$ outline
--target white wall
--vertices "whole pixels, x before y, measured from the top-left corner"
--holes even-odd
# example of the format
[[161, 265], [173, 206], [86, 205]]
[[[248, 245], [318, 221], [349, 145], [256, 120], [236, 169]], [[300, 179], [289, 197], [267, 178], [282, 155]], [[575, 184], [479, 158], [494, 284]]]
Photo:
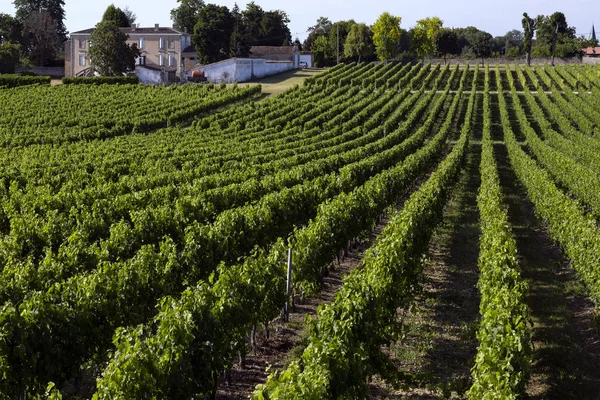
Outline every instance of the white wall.
[[300, 54], [300, 62], [304, 62], [306, 63], [308, 68], [312, 68], [313, 67], [312, 58], [312, 54]]
[[262, 58], [233, 58], [198, 68], [204, 71], [208, 81], [215, 83], [224, 83], [243, 82], [254, 79], [272, 75], [291, 70], [295, 68], [294, 63], [290, 62], [276, 61], [268, 61]]

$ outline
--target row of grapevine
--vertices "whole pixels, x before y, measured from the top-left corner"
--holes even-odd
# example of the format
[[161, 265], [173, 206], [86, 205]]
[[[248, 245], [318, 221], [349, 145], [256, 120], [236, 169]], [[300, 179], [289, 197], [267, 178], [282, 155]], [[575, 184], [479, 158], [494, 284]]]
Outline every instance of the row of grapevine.
[[320, 310], [316, 319], [311, 323], [307, 346], [299, 360], [294, 360], [283, 373], [271, 375], [266, 383], [257, 389], [253, 398], [351, 398], [364, 397], [368, 375], [378, 373], [385, 377], [390, 370], [380, 346], [389, 344], [399, 332], [396, 309], [410, 305], [415, 294], [416, 284], [420, 270], [419, 259], [427, 245], [432, 231], [439, 221], [447, 193], [458, 173], [468, 144], [475, 94], [474, 88], [471, 92], [467, 114], [460, 138], [453, 150], [421, 188], [410, 197], [402, 211], [394, 215], [363, 261], [363, 268], [351, 272], [346, 278], [334, 301]]
[[[505, 208], [491, 138], [491, 111], [489, 90], [485, 90], [483, 96], [483, 131], [480, 168], [481, 182], [477, 199], [480, 215], [481, 238], [478, 263], [479, 271], [478, 287], [481, 295], [480, 308], [481, 318], [477, 335], [479, 345], [472, 370], [473, 384], [467, 394], [471, 399], [516, 399], [524, 390], [528, 383], [532, 352], [530, 334], [528, 323], [528, 308], [524, 302], [528, 287], [520, 275], [516, 243], [513, 237]], [[502, 126], [510, 124], [504, 111], [502, 115]], [[489, 88], [489, 71], [486, 65], [486, 89]], [[500, 101], [503, 105], [503, 95], [499, 95]]]

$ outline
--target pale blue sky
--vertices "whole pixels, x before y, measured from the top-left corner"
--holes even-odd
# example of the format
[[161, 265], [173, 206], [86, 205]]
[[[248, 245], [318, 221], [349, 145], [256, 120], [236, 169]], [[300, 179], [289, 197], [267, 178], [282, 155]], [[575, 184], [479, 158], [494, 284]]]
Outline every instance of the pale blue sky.
[[[569, 25], [577, 27], [577, 35], [588, 35], [593, 22], [600, 24], [600, 1], [582, 0], [502, 0], [490, 1], [474, 0], [452, 1], [428, 0], [405, 1], [373, 0], [368, 1], [350, 0], [310, 0], [294, 1], [259, 0], [255, 2], [266, 10], [281, 9], [287, 12], [291, 21], [289, 25], [293, 37], [299, 36], [302, 41], [306, 36], [306, 31], [309, 26], [313, 25], [318, 17], [325, 16], [334, 22], [340, 20], [353, 19], [357, 21], [372, 24], [382, 12], [386, 11], [402, 17], [401, 27], [409, 29], [417, 20], [429, 16], [439, 16], [447, 27], [464, 27], [472, 25], [489, 32], [495, 36], [502, 35], [512, 29], [521, 29], [520, 21], [523, 11], [532, 16], [540, 14], [548, 15], [556, 11], [562, 11], [566, 15]], [[153, 26], [156, 22], [163, 26], [171, 26], [170, 10], [179, 4], [174, 0], [65, 0], [66, 22], [67, 29], [72, 32], [92, 27], [98, 22], [107, 6], [112, 3], [121, 8], [128, 6], [138, 16], [137, 21], [143, 26]], [[14, 14], [15, 10], [11, 0], [0, 0], [0, 12]], [[231, 8], [236, 1], [208, 1]], [[237, 1], [241, 9], [245, 8], [246, 1]]]

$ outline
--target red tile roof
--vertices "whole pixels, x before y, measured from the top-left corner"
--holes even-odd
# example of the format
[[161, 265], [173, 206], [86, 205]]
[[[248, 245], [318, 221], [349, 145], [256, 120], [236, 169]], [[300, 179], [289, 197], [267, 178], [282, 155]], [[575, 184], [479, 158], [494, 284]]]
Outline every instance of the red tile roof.
[[274, 54], [287, 55], [291, 55], [295, 53], [295, 49], [294, 46], [252, 46], [250, 49], [250, 54], [256, 56], [269, 54], [270, 55]]
[[600, 47], [589, 47], [582, 49], [585, 53], [587, 55], [600, 55]]

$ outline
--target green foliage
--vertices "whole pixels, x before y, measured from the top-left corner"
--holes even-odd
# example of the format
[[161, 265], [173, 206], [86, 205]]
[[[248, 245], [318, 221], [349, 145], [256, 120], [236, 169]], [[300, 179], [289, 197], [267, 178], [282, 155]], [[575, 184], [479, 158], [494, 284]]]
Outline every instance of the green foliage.
[[492, 35], [486, 32], [481, 31], [476, 34], [473, 41], [472, 48], [473, 52], [477, 58], [481, 58], [482, 60], [492, 55], [492, 39], [493, 41]]
[[[472, 370], [473, 384], [467, 394], [471, 399], [515, 399], [523, 394], [529, 381], [530, 367], [532, 358], [531, 335], [529, 324], [529, 310], [525, 303], [525, 298], [528, 288], [519, 271], [517, 248], [511, 230], [500, 184], [491, 136], [491, 111], [489, 89], [489, 70], [486, 64], [483, 112], [483, 131], [481, 165], [480, 163], [481, 183], [477, 199], [480, 215], [481, 236], [479, 258], [478, 262], [480, 271], [478, 287], [481, 294], [480, 309], [481, 319], [477, 335], [479, 345]], [[503, 129], [510, 129], [504, 96], [500, 95], [499, 99]], [[499, 76], [499, 69], [496, 67], [496, 78], [500, 91], [502, 86]]]
[[66, 77], [62, 79], [63, 84], [82, 85], [91, 85], [114, 84], [136, 84], [140, 82], [137, 76], [101, 76], [99, 77]]
[[116, 23], [118, 27], [131, 27], [131, 22], [125, 12], [112, 4], [107, 7], [107, 8], [102, 17], [102, 21], [106, 21], [110, 20]]
[[427, 18], [419, 20], [413, 29], [413, 44], [420, 59], [430, 55], [436, 50], [436, 36], [443, 26], [443, 21], [437, 17], [427, 17]]
[[103, 76], [118, 76], [135, 69], [135, 60], [140, 54], [136, 44], [130, 45], [126, 43], [128, 35], [122, 32], [114, 21], [110, 20], [106, 20], [97, 24], [90, 37], [91, 45], [88, 54], [92, 68]]
[[9, 41], [4, 42], [0, 42], [0, 74], [11, 74], [15, 72], [15, 68], [19, 61], [20, 53], [20, 49], [21, 49], [19, 45]]
[[313, 62], [316, 67], [325, 67], [327, 60], [333, 58], [333, 54], [330, 47], [326, 36], [319, 36], [312, 45], [312, 50]]
[[372, 28], [373, 34], [373, 41], [375, 48], [375, 53], [380, 60], [387, 60], [395, 58], [397, 54], [397, 50], [401, 35], [400, 24], [402, 18], [393, 16], [387, 12], [385, 12], [379, 16]]
[[344, 46], [344, 56], [347, 58], [358, 58], [358, 63], [363, 58], [370, 57], [373, 53], [372, 33], [368, 26], [361, 23], [359, 24], [354, 24], [348, 34]]
[[194, 28], [197, 22], [198, 15], [201, 9], [205, 7], [205, 2], [202, 0], [177, 0], [179, 6], [171, 10], [170, 15], [175, 28], [189, 33], [194, 33]]
[[207, 64], [219, 61], [228, 58], [230, 53], [231, 37], [233, 30], [235, 21], [227, 7], [210, 4], [199, 10], [197, 20], [192, 37], [192, 42], [197, 52], [199, 62], [203, 64]]
[[457, 54], [459, 50], [458, 45], [458, 37], [453, 29], [446, 28], [442, 28], [435, 34], [434, 39], [434, 47], [437, 54], [442, 55], [445, 61], [447, 54]]
[[0, 87], [10, 88], [14, 87], [39, 84], [40, 85], [50, 85], [51, 79], [49, 76], [30, 76], [14, 75], [2, 74], [0, 77]]

